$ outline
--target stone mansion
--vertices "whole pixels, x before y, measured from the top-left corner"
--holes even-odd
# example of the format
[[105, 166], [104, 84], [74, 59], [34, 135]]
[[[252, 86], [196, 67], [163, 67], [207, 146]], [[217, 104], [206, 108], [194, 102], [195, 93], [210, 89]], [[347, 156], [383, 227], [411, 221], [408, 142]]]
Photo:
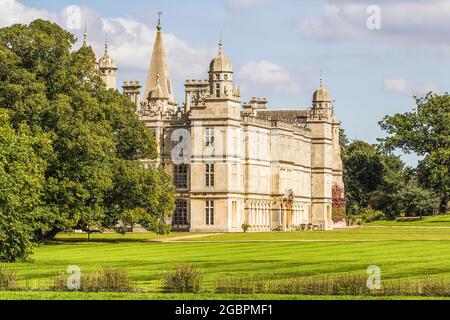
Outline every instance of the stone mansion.
[[[232, 62], [224, 53], [223, 46], [219, 44], [218, 54], [212, 60], [209, 66], [208, 80], [186, 80], [185, 85], [185, 102], [178, 105], [175, 99], [163, 39], [161, 24], [158, 23], [155, 43], [142, 98], [141, 86], [138, 81], [125, 82], [122, 87], [123, 91], [136, 105], [137, 112], [141, 119], [152, 132], [159, 150], [157, 165], [162, 167], [172, 176], [176, 191], [176, 209], [170, 222], [175, 230], [188, 230], [194, 232], [242, 232], [244, 224], [250, 231], [279, 231], [300, 230], [306, 227], [331, 231], [334, 227], [332, 216], [332, 189], [337, 186], [344, 190], [341, 156], [339, 140], [340, 124], [334, 113], [334, 106], [330, 95], [321, 79], [320, 86], [312, 95], [312, 107], [303, 109], [270, 109], [266, 99], [253, 98], [247, 103], [241, 103], [239, 86], [235, 86]], [[106, 46], [105, 52], [98, 65], [103, 78], [108, 88], [116, 90], [116, 77], [117, 67]]]

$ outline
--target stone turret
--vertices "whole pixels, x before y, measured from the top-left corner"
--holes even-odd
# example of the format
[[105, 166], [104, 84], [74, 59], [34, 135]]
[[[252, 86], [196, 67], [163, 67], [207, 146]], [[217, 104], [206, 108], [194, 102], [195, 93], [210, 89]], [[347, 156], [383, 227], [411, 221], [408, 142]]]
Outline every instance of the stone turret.
[[333, 230], [332, 211], [332, 194], [333, 172], [333, 162], [334, 136], [333, 131], [334, 121], [332, 115], [332, 103], [331, 96], [323, 84], [323, 79], [321, 79], [319, 88], [313, 93], [312, 110], [308, 125], [312, 135], [312, 223], [326, 230]]
[[223, 45], [221, 40], [219, 46], [219, 51], [217, 56], [213, 58], [210, 64], [209, 75], [210, 85], [210, 89], [211, 97], [218, 98], [233, 97], [233, 69], [231, 61], [224, 55], [223, 50]]
[[320, 81], [320, 87], [314, 92], [313, 97], [312, 106], [313, 104], [313, 116], [317, 118], [328, 117], [332, 116], [332, 103], [331, 96], [326, 88], [325, 89], [323, 78], [321, 78]]
[[116, 90], [117, 86], [116, 83], [116, 79], [117, 67], [115, 62], [112, 58], [109, 53], [108, 43], [106, 43], [105, 46], [105, 50], [104, 55], [100, 58], [99, 63], [99, 69], [101, 73], [101, 77], [105, 83], [107, 88], [108, 89], [112, 89]]

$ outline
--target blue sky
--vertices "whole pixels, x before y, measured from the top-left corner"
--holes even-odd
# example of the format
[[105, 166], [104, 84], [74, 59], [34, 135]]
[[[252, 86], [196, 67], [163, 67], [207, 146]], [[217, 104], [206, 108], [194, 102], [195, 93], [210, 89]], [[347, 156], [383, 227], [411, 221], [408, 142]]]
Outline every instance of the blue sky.
[[[206, 78], [208, 63], [216, 51], [220, 32], [222, 32], [226, 55], [233, 60], [236, 84], [240, 85], [244, 101], [252, 96], [267, 97], [271, 108], [310, 107], [312, 93], [318, 86], [321, 70], [325, 79], [325, 84], [336, 101], [336, 111], [350, 139], [362, 139], [374, 143], [382, 134], [377, 123], [384, 115], [408, 111], [414, 107], [413, 94], [422, 94], [431, 89], [441, 93], [448, 90], [450, 83], [449, 69], [450, 65], [450, 0], [248, 0], [181, 0], [159, 1], [129, 0], [125, 2], [100, 0], [43, 0], [0, 0], [0, 6], [9, 7], [0, 18], [0, 26], [41, 16], [46, 17], [64, 25], [64, 11], [70, 4], [79, 6], [88, 22], [90, 42], [100, 56], [106, 31], [110, 40], [112, 56], [118, 61], [120, 83], [125, 80], [144, 80], [154, 39], [154, 29], [157, 11], [164, 11], [162, 21], [177, 100], [182, 101], [184, 79]], [[380, 7], [381, 30], [368, 30], [366, 23], [371, 14], [366, 11], [370, 4]], [[73, 33], [81, 38], [82, 30], [72, 29]]]

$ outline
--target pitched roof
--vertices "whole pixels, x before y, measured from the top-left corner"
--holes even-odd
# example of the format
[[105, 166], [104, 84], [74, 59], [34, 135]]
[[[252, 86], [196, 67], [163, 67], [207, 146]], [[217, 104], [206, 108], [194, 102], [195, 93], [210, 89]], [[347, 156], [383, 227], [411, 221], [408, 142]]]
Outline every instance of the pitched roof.
[[310, 109], [294, 109], [290, 110], [258, 110], [257, 115], [258, 118], [275, 120], [281, 121], [289, 123], [294, 123], [298, 122], [299, 119], [306, 118], [308, 117], [310, 113]]

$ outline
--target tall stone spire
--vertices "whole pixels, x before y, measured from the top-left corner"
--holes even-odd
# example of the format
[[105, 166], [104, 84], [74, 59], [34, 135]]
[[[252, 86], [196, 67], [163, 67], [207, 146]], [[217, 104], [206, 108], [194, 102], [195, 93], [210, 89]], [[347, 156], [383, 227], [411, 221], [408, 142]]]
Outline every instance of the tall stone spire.
[[157, 32], [154, 46], [151, 61], [148, 71], [148, 73], [144, 93], [144, 99], [147, 99], [150, 91], [157, 86], [158, 78], [159, 74], [159, 84], [163, 92], [165, 92], [170, 103], [175, 103], [175, 99], [174, 97], [172, 83], [167, 62], [166, 54], [161, 29], [162, 29], [160, 19], [162, 12], [158, 12], [158, 19]]

